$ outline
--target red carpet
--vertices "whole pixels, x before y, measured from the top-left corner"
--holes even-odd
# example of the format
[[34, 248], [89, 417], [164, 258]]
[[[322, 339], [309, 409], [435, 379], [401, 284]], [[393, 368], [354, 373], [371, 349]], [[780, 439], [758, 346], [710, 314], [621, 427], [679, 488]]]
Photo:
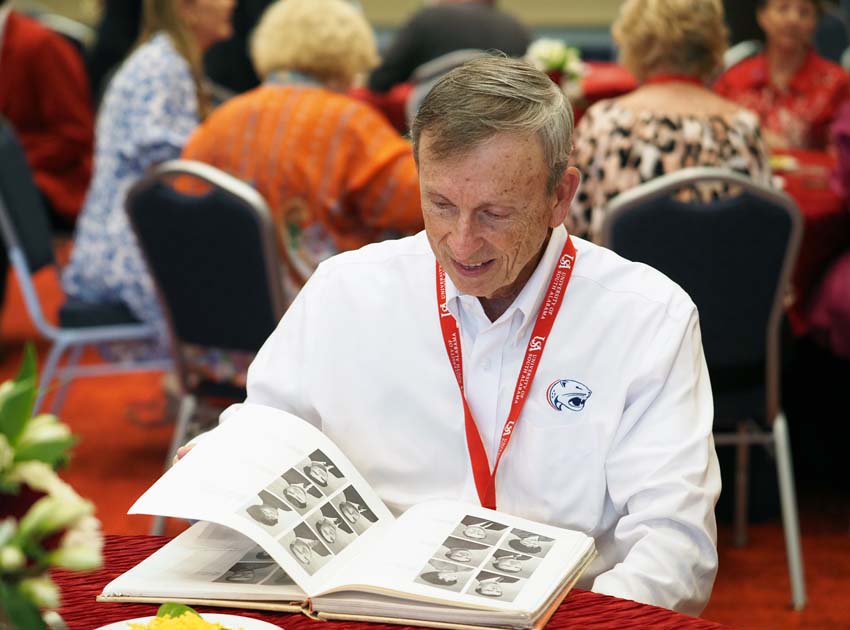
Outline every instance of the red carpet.
[[[742, 549], [732, 548], [729, 527], [721, 528], [720, 552], [721, 568], [712, 599], [703, 617], [737, 627], [769, 630], [790, 629], [850, 629], [850, 500], [836, 488], [801, 488], [801, 523], [809, 602], [802, 614], [788, 609], [790, 595], [781, 526], [778, 520], [750, 526], [750, 544]], [[119, 534], [147, 534], [151, 518], [125, 515], [130, 505], [161, 473], [172, 425], [141, 428], [128, 420], [128, 409], [142, 407], [148, 417], [156, 418], [165, 405], [160, 386], [161, 374], [148, 374], [84, 379], [74, 383], [60, 415], [80, 438], [73, 460], [63, 475], [82, 495], [94, 501], [105, 532]], [[3, 354], [0, 364], [0, 377], [7, 378], [15, 372], [24, 342], [36, 336], [26, 314], [16, 284], [10, 280], [0, 328]], [[39, 292], [54, 313], [61, 299], [55, 274], [47, 271], [38, 277]], [[168, 534], [175, 534], [183, 527], [179, 522], [170, 521]], [[46, 345], [39, 343], [41, 357]]]

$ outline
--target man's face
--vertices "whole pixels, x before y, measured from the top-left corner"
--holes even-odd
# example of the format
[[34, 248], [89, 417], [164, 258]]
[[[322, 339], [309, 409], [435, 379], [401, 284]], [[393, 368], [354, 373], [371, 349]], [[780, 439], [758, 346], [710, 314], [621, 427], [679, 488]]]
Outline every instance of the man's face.
[[345, 517], [348, 522], [353, 524], [357, 522], [360, 518], [360, 513], [356, 506], [349, 502], [344, 502], [339, 505], [341, 514]]
[[290, 546], [291, 552], [302, 565], [308, 565], [311, 561], [311, 550], [309, 546], [299, 540], [295, 540]]
[[481, 594], [486, 596], [495, 597], [500, 597], [504, 594], [498, 582], [493, 581], [493, 582], [486, 581], [480, 583], [476, 590]]
[[470, 525], [465, 528], [463, 534], [469, 538], [478, 539], [484, 539], [486, 536], [486, 530], [480, 526], [476, 525]]
[[420, 138], [419, 149], [420, 194], [426, 233], [437, 259], [456, 287], [463, 293], [483, 298], [515, 297], [533, 272], [550, 228], [563, 222], [574, 190], [561, 184], [552, 195], [545, 193], [549, 170], [545, 163], [542, 144], [536, 135], [499, 133], [463, 154], [436, 161], [431, 152], [432, 138], [426, 130]]
[[284, 490], [284, 494], [289, 498], [296, 502], [302, 506], [306, 504], [307, 498], [305, 490], [299, 486], [295, 485], [290, 485]]
[[312, 479], [316, 481], [322, 485], [326, 485], [328, 476], [326, 469], [320, 464], [314, 464], [309, 467], [309, 475]]
[[768, 0], [765, 6], [758, 11], [757, 18], [759, 24], [765, 32], [769, 44], [785, 49], [798, 49], [809, 44], [814, 34], [818, 19], [818, 14], [813, 0]]
[[461, 562], [469, 562], [472, 557], [470, 551], [465, 549], [454, 549], [449, 552], [448, 557], [453, 560]]
[[336, 541], [336, 527], [329, 523], [322, 523], [317, 529], [324, 540], [329, 543], [332, 544]]
[[494, 561], [494, 566], [495, 566], [502, 571], [512, 573], [520, 572], [522, 569], [522, 563], [514, 557], [504, 557]]

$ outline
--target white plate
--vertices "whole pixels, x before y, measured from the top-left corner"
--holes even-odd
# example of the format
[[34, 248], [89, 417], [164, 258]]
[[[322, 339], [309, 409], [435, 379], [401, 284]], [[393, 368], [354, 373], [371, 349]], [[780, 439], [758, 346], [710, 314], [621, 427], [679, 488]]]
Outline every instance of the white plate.
[[[200, 613], [201, 617], [206, 621], [211, 622], [218, 622], [230, 630], [282, 630], [280, 626], [274, 625], [264, 621], [239, 615], [222, 614], [214, 613]], [[95, 630], [129, 630], [129, 623], [145, 624], [150, 622], [155, 616], [149, 616], [112, 623], [98, 628]]]

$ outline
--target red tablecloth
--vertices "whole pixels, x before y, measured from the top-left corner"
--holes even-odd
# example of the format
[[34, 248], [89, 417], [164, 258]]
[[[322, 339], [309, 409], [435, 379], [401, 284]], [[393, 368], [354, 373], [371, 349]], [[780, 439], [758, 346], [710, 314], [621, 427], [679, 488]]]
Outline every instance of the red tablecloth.
[[798, 204], [804, 219], [804, 233], [792, 280], [796, 303], [789, 309], [789, 318], [796, 334], [804, 334], [808, 327], [806, 313], [808, 301], [830, 263], [842, 252], [850, 249], [850, 216], [841, 197], [829, 186], [830, 174], [835, 165], [835, 158], [827, 153], [808, 151], [789, 151], [783, 153], [794, 156], [798, 164], [798, 169], [778, 172], [784, 181], [786, 191]]
[[[153, 605], [118, 603], [97, 603], [95, 598], [109, 581], [136, 564], [167, 542], [167, 538], [143, 536], [107, 536], [105, 548], [105, 565], [103, 569], [90, 573], [54, 572], [54, 578], [62, 591], [62, 607], [60, 611], [70, 630], [90, 630], [104, 624], [154, 614], [157, 608]], [[664, 609], [579, 590], [573, 590], [547, 625], [550, 630], [568, 629], [596, 629], [617, 630], [640, 629], [715, 630], [728, 627], [712, 622], [690, 617]], [[238, 614], [265, 620], [288, 630], [401, 630], [408, 627], [375, 624], [314, 621], [302, 615], [248, 611], [239, 611]], [[202, 611], [235, 612], [222, 609], [198, 607]]]

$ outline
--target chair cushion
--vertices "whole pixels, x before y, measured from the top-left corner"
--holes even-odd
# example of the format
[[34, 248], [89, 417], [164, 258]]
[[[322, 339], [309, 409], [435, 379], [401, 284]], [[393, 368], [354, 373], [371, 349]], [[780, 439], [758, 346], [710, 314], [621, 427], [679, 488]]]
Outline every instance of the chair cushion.
[[66, 301], [59, 309], [59, 323], [61, 328], [85, 328], [103, 326], [129, 324], [140, 324], [140, 322], [123, 302], [110, 302], [94, 303], [72, 298]]

